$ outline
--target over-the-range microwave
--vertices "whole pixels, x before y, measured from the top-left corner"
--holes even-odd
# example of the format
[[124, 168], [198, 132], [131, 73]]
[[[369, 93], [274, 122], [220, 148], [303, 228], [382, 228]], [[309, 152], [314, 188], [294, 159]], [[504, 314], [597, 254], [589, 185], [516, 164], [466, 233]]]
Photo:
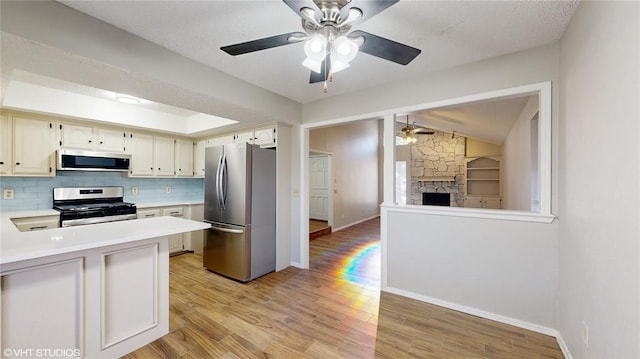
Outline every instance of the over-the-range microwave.
[[57, 159], [57, 170], [73, 170], [96, 171], [128, 171], [130, 167], [131, 155], [119, 153], [110, 153], [90, 151], [65, 149], [59, 149]]

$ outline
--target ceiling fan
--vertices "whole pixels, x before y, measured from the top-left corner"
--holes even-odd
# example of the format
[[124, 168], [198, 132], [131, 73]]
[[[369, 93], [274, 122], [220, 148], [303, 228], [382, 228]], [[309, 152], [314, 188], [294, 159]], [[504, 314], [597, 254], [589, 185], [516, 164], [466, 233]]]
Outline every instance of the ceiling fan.
[[421, 53], [419, 49], [363, 31], [358, 30], [350, 32], [352, 26], [366, 21], [399, 1], [400, 0], [283, 0], [302, 20], [302, 27], [305, 32], [293, 32], [221, 47], [221, 50], [234, 56], [300, 42], [305, 42], [304, 50], [307, 57], [302, 64], [311, 70], [310, 83], [325, 82], [325, 93], [327, 79], [331, 79], [331, 75], [348, 67], [350, 62], [359, 51], [405, 66]]
[[409, 119], [407, 114], [406, 119], [406, 126], [402, 128], [398, 133], [397, 131], [397, 136], [401, 136], [400, 143], [405, 144], [416, 143], [417, 139], [416, 135], [421, 134], [428, 135], [432, 135], [436, 132], [423, 127], [417, 126], [414, 120], [413, 125], [409, 125]]

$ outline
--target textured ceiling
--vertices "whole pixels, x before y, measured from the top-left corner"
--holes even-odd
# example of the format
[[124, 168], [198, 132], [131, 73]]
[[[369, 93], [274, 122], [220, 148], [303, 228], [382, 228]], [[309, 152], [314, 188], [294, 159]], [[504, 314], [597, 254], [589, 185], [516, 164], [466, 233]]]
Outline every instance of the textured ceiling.
[[401, 1], [369, 20], [353, 27], [421, 49], [422, 53], [410, 65], [402, 66], [362, 53], [353, 61], [351, 68], [337, 74], [327, 94], [322, 93], [322, 84], [309, 85], [309, 71], [300, 64], [304, 58], [302, 44], [294, 44], [233, 57], [219, 50], [220, 46], [301, 30], [301, 19], [283, 2], [275, 0], [257, 1], [59, 1], [64, 4], [171, 50], [184, 56], [299, 102], [303, 103], [413, 77], [446, 68], [554, 42], [560, 38], [577, 6], [577, 1]]

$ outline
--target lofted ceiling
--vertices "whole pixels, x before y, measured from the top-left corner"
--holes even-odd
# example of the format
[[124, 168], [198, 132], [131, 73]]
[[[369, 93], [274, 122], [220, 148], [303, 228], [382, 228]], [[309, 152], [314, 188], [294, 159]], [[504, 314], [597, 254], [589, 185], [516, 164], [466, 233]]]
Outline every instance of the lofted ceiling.
[[423, 53], [405, 67], [361, 52], [352, 62], [351, 67], [335, 75], [327, 94], [323, 93], [322, 83], [309, 84], [309, 71], [300, 64], [304, 58], [303, 43], [298, 43], [233, 57], [220, 50], [222, 46], [301, 30], [301, 19], [286, 4], [279, 0], [246, 1], [83, 1], [59, 0], [59, 2], [196, 61], [303, 104], [328, 97], [416, 77], [434, 71], [539, 46], [557, 41], [562, 35], [578, 5], [577, 1], [440, 1], [402, 0], [370, 19], [354, 26], [353, 30], [362, 30], [421, 49]]

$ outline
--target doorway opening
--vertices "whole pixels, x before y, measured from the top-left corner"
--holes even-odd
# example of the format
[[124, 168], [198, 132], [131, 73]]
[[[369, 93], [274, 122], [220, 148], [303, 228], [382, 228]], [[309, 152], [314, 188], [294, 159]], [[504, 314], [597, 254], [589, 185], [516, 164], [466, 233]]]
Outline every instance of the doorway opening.
[[332, 154], [319, 151], [315, 151], [311, 150], [309, 157], [309, 235], [309, 241], [332, 232], [333, 217]]

